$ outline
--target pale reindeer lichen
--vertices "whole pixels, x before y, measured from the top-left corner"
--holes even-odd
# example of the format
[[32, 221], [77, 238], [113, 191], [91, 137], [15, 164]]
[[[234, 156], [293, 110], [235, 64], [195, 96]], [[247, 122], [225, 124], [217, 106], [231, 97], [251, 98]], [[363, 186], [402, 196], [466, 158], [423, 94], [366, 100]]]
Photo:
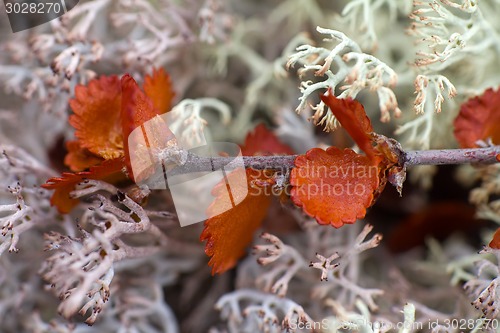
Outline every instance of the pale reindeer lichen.
[[[487, 247], [479, 254], [477, 242], [454, 236], [443, 242], [431, 239], [404, 254], [389, 253], [384, 245], [393, 222], [379, 213], [367, 218], [376, 233], [363, 221], [337, 229], [320, 225], [283, 202], [287, 212], [273, 215], [267, 219], [289, 227], [270, 231], [254, 241], [255, 252], [239, 262], [234, 272], [212, 278], [198, 237], [203, 225], [179, 228], [169, 192], [114, 185], [103, 181], [83, 180], [71, 194], [81, 201], [71, 214], [60, 214], [50, 204], [51, 192], [39, 187], [49, 178], [61, 174], [61, 143], [74, 137], [68, 121], [70, 99], [77, 84], [85, 84], [100, 75], [131, 73], [139, 82], [154, 67], [164, 67], [171, 76], [176, 95], [172, 112], [176, 121], [169, 125], [184, 128], [184, 140], [197, 144], [207, 132], [210, 138], [240, 143], [248, 131], [260, 122], [277, 125], [275, 132], [298, 153], [332, 144], [329, 136], [315, 132], [315, 123], [328, 131], [337, 128], [337, 122], [317, 96], [328, 88], [340, 98], [355, 98], [362, 101], [373, 125], [389, 136], [395, 136], [406, 149], [454, 148], [457, 144], [450, 128], [461, 102], [499, 84], [500, 30], [498, 0], [359, 0], [327, 2], [314, 0], [256, 1], [219, 0], [173, 1], [90, 0], [81, 2], [60, 19], [14, 35], [5, 21], [0, 22], [0, 313], [1, 332], [205, 332], [301, 332], [314, 330], [328, 332], [460, 332], [458, 328], [447, 326], [447, 321], [465, 319], [474, 323], [469, 332], [492, 331], [494, 320], [499, 320], [498, 279], [498, 250]], [[466, 187], [481, 181], [469, 194], [478, 217], [500, 224], [498, 165], [478, 167], [457, 180]], [[419, 177], [428, 188], [433, 184], [434, 166], [410, 170], [410, 179]], [[430, 202], [427, 196], [418, 191], [412, 200], [389, 204], [411, 213], [420, 202]], [[483, 227], [483, 244], [491, 240], [492, 226]], [[139, 198], [150, 197], [145, 207], [132, 200], [134, 192]]]

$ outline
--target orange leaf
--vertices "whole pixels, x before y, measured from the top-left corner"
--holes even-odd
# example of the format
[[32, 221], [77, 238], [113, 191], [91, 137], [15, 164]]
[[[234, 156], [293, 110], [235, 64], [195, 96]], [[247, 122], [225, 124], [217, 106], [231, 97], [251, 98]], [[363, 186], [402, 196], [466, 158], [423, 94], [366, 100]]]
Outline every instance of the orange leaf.
[[154, 108], [153, 103], [145, 93], [141, 91], [135, 80], [129, 75], [129, 74], [125, 74], [121, 79], [122, 93], [122, 101], [121, 105], [122, 109], [121, 114], [121, 120], [123, 137], [126, 144], [124, 146], [127, 168], [130, 175], [133, 174], [130, 161], [130, 156], [128, 144], [128, 138], [130, 134], [135, 128], [139, 127], [158, 114], [158, 111]]
[[62, 173], [61, 177], [54, 177], [49, 179], [42, 187], [46, 189], [55, 189], [54, 193], [51, 198], [51, 205], [55, 205], [58, 209], [60, 213], [68, 213], [78, 204], [79, 200], [70, 197], [70, 192], [74, 190], [76, 185], [86, 179], [103, 180], [119, 177], [124, 166], [124, 158], [116, 158], [118, 159], [105, 160], [102, 164], [91, 167], [89, 171], [87, 171], [76, 173]]
[[68, 151], [67, 155], [65, 157], [64, 162], [73, 172], [77, 172], [85, 170], [102, 162], [104, 160], [98, 156], [93, 154], [88, 150], [81, 147], [79, 141], [75, 140], [73, 141], [69, 141], [65, 144]]
[[[64, 173], [61, 178], [50, 178], [43, 188], [56, 189], [50, 202], [62, 212], [68, 213], [79, 201], [70, 198], [69, 194], [77, 183], [81, 182], [84, 178], [97, 179], [103, 179], [121, 170], [126, 163], [129, 174], [133, 179], [128, 144], [128, 136], [136, 128], [143, 125], [157, 115], [168, 110], [173, 97], [173, 93], [169, 77], [163, 69], [155, 70], [152, 76], [146, 76], [144, 86], [147, 94], [140, 90], [133, 78], [127, 74], [123, 76], [121, 80], [116, 76], [102, 76], [89, 82], [87, 86], [79, 85], [75, 88], [75, 98], [70, 101], [70, 105], [74, 113], [69, 120], [70, 124], [75, 128], [75, 135], [78, 140], [67, 142], [68, 153], [65, 159], [65, 164], [69, 166], [72, 171], [81, 171], [91, 167], [88, 172], [80, 172], [76, 174]], [[160, 117], [148, 126], [143, 128], [144, 139], [148, 140], [145, 148], [158, 147], [163, 148], [173, 135]], [[145, 157], [143, 153], [139, 158]], [[97, 165], [104, 160], [103, 164]], [[125, 159], [120, 158], [125, 155]]]
[[379, 170], [378, 166], [373, 165], [371, 160], [366, 156], [357, 154], [351, 149], [341, 150], [335, 147], [331, 147], [326, 150], [315, 148], [311, 149], [304, 155], [298, 156], [295, 161], [295, 168], [291, 170], [290, 181], [292, 186], [291, 197], [294, 203], [302, 208], [305, 213], [314, 218], [321, 224], [330, 224], [337, 228], [346, 223], [352, 223], [365, 216], [367, 207], [372, 205], [374, 198], [374, 193], [379, 185]]
[[120, 120], [121, 102], [121, 93], [120, 82], [117, 76], [100, 76], [102, 77], [90, 81], [87, 86], [79, 85], [75, 87], [75, 98], [70, 101], [70, 105], [74, 113], [69, 119], [70, 124], [75, 128], [75, 135], [79, 140], [80, 146], [87, 149], [94, 154], [106, 159], [113, 159], [123, 156], [123, 144]]
[[460, 111], [454, 122], [454, 135], [462, 148], [473, 148], [477, 147], [476, 142], [479, 140], [485, 140], [490, 138], [494, 144], [500, 144], [500, 90], [495, 91], [490, 88], [481, 95], [470, 99], [461, 106]]
[[[225, 182], [217, 185], [212, 192], [216, 198], [207, 212], [210, 217], [205, 223], [205, 227], [200, 237], [202, 241], [206, 240], [205, 253], [211, 257], [209, 264], [212, 268], [212, 274], [221, 273], [233, 267], [244, 254], [247, 246], [252, 240], [254, 232], [258, 229], [266, 215], [272, 198], [265, 194], [263, 190], [256, 185], [256, 181], [266, 179], [262, 171], [246, 169], [247, 181], [243, 178], [244, 169], [237, 169], [228, 175], [228, 183], [237, 184], [230, 187], [232, 195], [237, 196], [248, 191], [247, 195], [236, 207], [233, 203], [239, 198], [230, 197], [227, 193], [228, 189]], [[211, 216], [223, 210], [222, 214]]]
[[[146, 144], [146, 148], [166, 148], [173, 136], [172, 132], [168, 128], [167, 124], [160, 117], [154, 118], [159, 114], [157, 108], [156, 110], [151, 100], [138, 86], [136, 82], [130, 75], [126, 74], [121, 78], [122, 86], [122, 124], [123, 136], [125, 143], [125, 152], [127, 169], [131, 178], [134, 179], [132, 167], [130, 159], [129, 144], [129, 137], [133, 130], [139, 127], [142, 127], [142, 137]], [[147, 128], [143, 126], [152, 119]], [[147, 85], [152, 87], [151, 83]]]
[[156, 168], [161, 166], [164, 170], [169, 170], [177, 165], [171, 165], [159, 161], [157, 157], [161, 149], [171, 149], [177, 146], [177, 141], [174, 135], [169, 128], [163, 118], [157, 115], [132, 132], [128, 139], [127, 147], [131, 149], [129, 156], [127, 153], [127, 164], [130, 160], [129, 176], [136, 182], [140, 182], [150, 177], [155, 172]]
[[500, 228], [498, 228], [494, 234], [493, 238], [492, 239], [489, 244], [489, 247], [495, 249], [500, 249]]
[[130, 133], [136, 128], [143, 124], [160, 113], [155, 109], [151, 100], [139, 87], [134, 79], [129, 74], [125, 74], [121, 79], [122, 96], [121, 111], [121, 120], [123, 135], [126, 139]]
[[[246, 169], [247, 182], [243, 181], [243, 169], [237, 169], [228, 175], [228, 180], [220, 183], [213, 189], [214, 200], [206, 214], [211, 217], [205, 222], [205, 227], [200, 237], [202, 241], [206, 240], [205, 253], [211, 257], [209, 264], [212, 268], [212, 274], [221, 273], [233, 267], [245, 253], [245, 249], [252, 240], [253, 234], [262, 224], [272, 200], [271, 193], [261, 186], [270, 186], [273, 182], [272, 174], [268, 174], [264, 171]], [[242, 147], [242, 154], [246, 156], [255, 155], [290, 154], [294, 152], [289, 147], [281, 143], [274, 134], [262, 124], [256, 127], [254, 131], [248, 134]], [[231, 184], [232, 198], [227, 194], [229, 189], [226, 184]], [[247, 193], [246, 198], [237, 197]], [[242, 198], [243, 200], [235, 206], [233, 202], [239, 202]]]
[[158, 69], [153, 69], [153, 76], [146, 75], [144, 79], [143, 89], [146, 95], [150, 98], [153, 103], [154, 108], [161, 114], [170, 111], [172, 101], [175, 95], [170, 78], [163, 68]]
[[242, 155], [247, 156], [263, 155], [284, 154], [293, 154], [293, 150], [288, 146], [280, 142], [278, 138], [263, 124], [259, 124], [254, 130], [247, 135], [244, 145], [241, 147]]
[[370, 159], [375, 162], [379, 162], [377, 151], [372, 144], [371, 132], [374, 132], [370, 121], [365, 112], [363, 105], [357, 101], [349, 98], [347, 99], [340, 99], [335, 97], [331, 89], [329, 89], [328, 93], [321, 96], [322, 101], [328, 106], [330, 110], [335, 116], [342, 126], [346, 130], [356, 143], [361, 150], [363, 150]]

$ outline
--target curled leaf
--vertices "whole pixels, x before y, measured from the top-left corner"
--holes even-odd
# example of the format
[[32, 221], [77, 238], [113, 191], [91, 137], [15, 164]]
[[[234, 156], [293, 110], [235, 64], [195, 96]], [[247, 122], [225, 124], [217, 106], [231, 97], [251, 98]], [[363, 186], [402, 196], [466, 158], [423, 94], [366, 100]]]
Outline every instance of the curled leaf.
[[339, 99], [335, 97], [331, 89], [320, 97], [354, 140], [360, 149], [365, 152], [366, 156], [358, 154], [350, 149], [341, 150], [335, 147], [330, 147], [326, 151], [318, 148], [311, 149], [304, 155], [298, 156], [295, 161], [295, 168], [291, 171], [290, 182], [292, 186], [291, 199], [297, 206], [301, 207], [305, 213], [315, 218], [321, 224], [330, 224], [337, 228], [347, 223], [352, 223], [366, 215], [366, 208], [370, 207], [383, 190], [387, 181], [387, 172], [393, 181], [399, 188], [404, 180], [404, 170], [394, 169], [398, 162], [398, 157], [389, 139], [373, 133], [373, 129], [362, 105], [357, 101], [350, 99]]
[[145, 93], [149, 98], [152, 102], [154, 107], [158, 113], [162, 114], [166, 112], [170, 111], [172, 101], [175, 95], [170, 78], [170, 77], [162, 67], [158, 69], [154, 69], [152, 76], [148, 75], [145, 76], [144, 81], [143, 88]]
[[290, 182], [293, 187], [291, 193], [291, 198], [296, 205], [302, 208], [305, 213], [314, 218], [321, 224], [330, 224], [337, 228], [347, 223], [353, 223], [358, 219], [363, 218], [366, 213], [366, 208], [370, 207], [374, 199], [374, 194], [379, 186], [379, 167], [373, 165], [369, 157], [357, 154], [351, 149], [341, 150], [335, 147], [331, 147], [326, 150], [315, 148], [311, 149], [304, 155], [298, 156], [295, 161], [295, 168], [291, 170]]
[[357, 101], [349, 98], [347, 99], [340, 99], [335, 96], [330, 87], [329, 91], [321, 96], [322, 101], [326, 104], [345, 130], [349, 133], [358, 146], [370, 159], [376, 163], [380, 160], [377, 151], [373, 146], [371, 134], [373, 130], [371, 123], [365, 112], [363, 105]]
[[125, 74], [121, 79], [122, 102], [121, 103], [121, 122], [123, 137], [125, 138], [136, 128], [140, 126], [160, 113], [155, 109], [152, 101], [139, 87], [134, 79], [129, 74]]
[[102, 77], [90, 81], [87, 86], [79, 85], [75, 89], [75, 98], [70, 101], [70, 105], [74, 113], [69, 119], [70, 124], [75, 128], [75, 134], [81, 147], [87, 149], [92, 153], [106, 159], [113, 159], [123, 156], [123, 142], [120, 118], [121, 108], [121, 90], [120, 81], [117, 76], [100, 76]]
[[124, 157], [120, 158], [103, 161], [100, 165], [92, 166], [89, 171], [74, 173], [62, 173], [61, 177], [54, 177], [49, 179], [42, 187], [46, 189], [51, 189], [55, 190], [51, 198], [51, 205], [56, 206], [61, 214], [68, 213], [78, 204], [79, 200], [70, 197], [70, 192], [74, 190], [76, 185], [80, 183], [86, 179], [103, 180], [111, 181], [123, 178], [122, 170], [124, 166]]
[[[63, 173], [62, 177], [50, 179], [43, 187], [50, 189], [56, 189], [50, 202], [57, 206], [60, 212], [68, 213], [78, 201], [70, 198], [68, 193], [73, 190], [75, 185], [86, 178], [93, 179], [103, 179], [115, 173], [121, 173], [122, 167], [127, 166], [129, 176], [133, 179], [128, 143], [128, 137], [133, 130], [141, 126], [161, 113], [168, 111], [174, 94], [168, 74], [162, 69], [154, 70], [153, 76], [146, 76], [144, 86], [146, 93], [140, 90], [134, 79], [128, 74], [124, 75], [121, 80], [116, 76], [102, 76], [89, 82], [87, 86], [79, 85], [75, 88], [75, 97], [69, 102], [74, 114], [70, 116], [69, 122], [75, 129], [76, 140], [67, 142], [68, 153], [64, 162], [77, 174]], [[146, 153], [150, 152], [149, 148], [163, 148], [172, 136], [163, 120], [158, 117], [147, 127], [143, 128], [144, 137], [150, 139], [144, 146]], [[87, 172], [79, 172], [89, 168]], [[147, 157], [139, 153], [140, 157]]]
[[[245, 253], [245, 249], [251, 241], [254, 233], [262, 224], [272, 200], [271, 191], [266, 191], [266, 187], [274, 183], [273, 175], [260, 170], [244, 169], [237, 169], [228, 175], [228, 180], [220, 183], [213, 189], [214, 200], [206, 214], [211, 217], [205, 222], [205, 227], [200, 237], [201, 241], [207, 241], [204, 252], [211, 257], [209, 264], [212, 268], [212, 274], [221, 273], [235, 266], [237, 262]], [[258, 125], [253, 132], [248, 134], [241, 149], [244, 156], [255, 155], [268, 155], [292, 152], [291, 148], [281, 143], [277, 137], [263, 125]], [[247, 180], [244, 181], [243, 172], [245, 172]], [[227, 184], [231, 184], [231, 188], [227, 188]], [[244, 199], [239, 196], [246, 195]], [[240, 202], [237, 206], [234, 202]]]
[[128, 172], [132, 175], [132, 169], [130, 159], [130, 155], [128, 143], [128, 138], [132, 131], [157, 115], [158, 115], [158, 111], [154, 108], [153, 103], [149, 98], [139, 87], [134, 79], [129, 74], [125, 74], [121, 79], [122, 98], [121, 109], [121, 117], [122, 135], [127, 144], [124, 147]]
[[494, 90], [490, 88], [483, 93], [483, 95], [471, 98], [461, 106], [459, 113], [454, 122], [454, 135], [462, 148], [473, 148], [478, 147], [476, 141], [490, 139], [495, 144], [500, 144], [500, 90]]
[[102, 162], [103, 158], [91, 153], [88, 149], [82, 148], [78, 139], [73, 141], [69, 141], [65, 144], [68, 151], [67, 155], [65, 157], [64, 162], [73, 172], [77, 172], [85, 170]]
[[160, 159], [163, 149], [170, 150], [174, 149], [177, 145], [177, 140], [167, 125], [164, 119], [160, 116], [156, 116], [142, 124], [131, 133], [128, 137], [127, 146], [131, 153], [126, 154], [126, 162], [130, 167], [128, 173], [130, 178], [137, 182], [146, 181], [155, 171], [160, 165], [164, 172], [171, 169], [169, 165]]
[[208, 210], [209, 217], [211, 212], [217, 212], [224, 211], [223, 213], [212, 217], [205, 222], [205, 227], [200, 237], [201, 241], [207, 241], [205, 248], [205, 253], [211, 258], [208, 265], [212, 267], [212, 274], [219, 274], [233, 267], [237, 262], [245, 253], [245, 249], [252, 240], [254, 232], [260, 227], [263, 220], [267, 214], [267, 211], [271, 202], [271, 197], [255, 185], [254, 181], [262, 178], [264, 172], [250, 169], [246, 170], [247, 181], [241, 175], [246, 171], [242, 169], [237, 169], [228, 175], [228, 183], [237, 184], [232, 186], [230, 190], [233, 195], [237, 196], [241, 193], [246, 193], [248, 188], [248, 195], [238, 204], [234, 206], [232, 198], [227, 191], [226, 183], [220, 183], [213, 189], [214, 201]]

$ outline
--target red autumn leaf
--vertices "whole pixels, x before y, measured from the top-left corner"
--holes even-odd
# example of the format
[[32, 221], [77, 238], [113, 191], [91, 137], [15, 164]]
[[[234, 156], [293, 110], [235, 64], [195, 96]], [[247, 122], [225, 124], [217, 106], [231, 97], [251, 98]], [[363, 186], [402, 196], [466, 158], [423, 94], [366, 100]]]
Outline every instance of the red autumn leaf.
[[245, 253], [245, 249], [252, 240], [254, 232], [260, 227], [262, 222], [266, 215], [272, 198], [255, 185], [255, 180], [264, 179], [263, 172], [250, 169], [246, 170], [247, 181], [245, 181], [241, 173], [246, 172], [242, 169], [237, 169], [228, 175], [228, 182], [239, 184], [231, 187], [232, 194], [236, 196], [240, 193], [244, 193], [248, 190], [248, 194], [238, 205], [233, 205], [227, 194], [228, 190], [225, 183], [220, 183], [213, 189], [214, 201], [207, 211], [210, 217], [212, 212], [217, 212], [224, 211], [223, 213], [209, 218], [205, 223], [205, 227], [199, 239], [206, 242], [205, 249], [205, 253], [211, 257], [209, 264], [212, 268], [212, 274], [219, 274], [235, 266], [237, 262]]
[[[205, 253], [211, 257], [209, 264], [212, 268], [212, 274], [222, 273], [235, 266], [237, 262], [245, 253], [245, 249], [252, 240], [254, 232], [260, 227], [266, 215], [272, 199], [269, 192], [264, 190], [260, 185], [272, 183], [272, 176], [263, 171], [246, 169], [247, 182], [243, 180], [243, 169], [237, 169], [228, 175], [228, 182], [219, 183], [213, 190], [214, 201], [207, 211], [209, 218], [205, 223], [205, 227], [200, 237], [202, 241], [206, 240]], [[263, 125], [258, 125], [254, 131], [248, 134], [242, 149], [243, 155], [268, 155], [284, 153], [293, 153], [289, 147], [281, 143], [276, 136]], [[228, 194], [227, 183], [231, 183], [232, 198]], [[247, 193], [246, 198], [237, 197]], [[243, 200], [235, 206], [233, 202], [238, 202]]]
[[83, 148], [78, 140], [69, 141], [65, 144], [68, 151], [67, 155], [65, 157], [64, 162], [73, 172], [77, 172], [85, 170], [92, 166], [100, 164], [104, 159], [97, 155], [93, 154], [87, 149]]
[[273, 132], [269, 131], [264, 124], [259, 124], [254, 130], [247, 135], [244, 145], [241, 147], [242, 155], [247, 156], [254, 156], [258, 155], [260, 156], [278, 154], [293, 154], [293, 150], [288, 146], [280, 142]]
[[[52, 178], [43, 187], [56, 190], [50, 202], [62, 212], [66, 213], [70, 211], [78, 201], [69, 198], [69, 194], [83, 178], [103, 179], [126, 165], [131, 179], [133, 176], [128, 149], [128, 136], [133, 130], [159, 114], [168, 111], [174, 94], [171, 85], [170, 78], [163, 69], [155, 70], [151, 76], [146, 75], [144, 86], [146, 93], [141, 91], [134, 80], [127, 74], [121, 80], [116, 76], [102, 76], [98, 79], [91, 80], [87, 86], [79, 85], [75, 88], [75, 98], [70, 101], [70, 105], [74, 113], [70, 118], [69, 122], [75, 129], [76, 140], [67, 142], [68, 153], [65, 159], [65, 164], [69, 166], [72, 171], [82, 171], [91, 167], [89, 172], [80, 172], [76, 174], [64, 173], [61, 178]], [[166, 132], [171, 133], [161, 118], [142, 130], [150, 138], [146, 148], [157, 147], [164, 147], [167, 141], [165, 137], [171, 138]], [[121, 161], [119, 166], [117, 160]]]
[[50, 178], [42, 187], [46, 189], [51, 189], [55, 190], [51, 198], [51, 205], [56, 206], [61, 214], [69, 213], [79, 201], [70, 197], [70, 192], [74, 190], [76, 185], [86, 179], [103, 180], [107, 180], [111, 181], [123, 178], [122, 170], [124, 166], [124, 157], [121, 158], [113, 159], [104, 161], [99, 165], [91, 167], [89, 171], [74, 173], [62, 173], [61, 177]]
[[[122, 98], [121, 109], [121, 121], [123, 138], [127, 138], [132, 131], [160, 113], [155, 109], [152, 101], [139, 87], [134, 79], [129, 74], [125, 74], [121, 79]], [[127, 149], [126, 144], [124, 149]]]
[[[121, 111], [122, 132], [125, 143], [124, 147], [127, 167], [130, 176], [133, 180], [133, 171], [131, 166], [128, 139], [133, 130], [144, 125], [150, 120], [159, 115], [159, 111], [154, 107], [153, 102], [139, 87], [134, 79], [130, 75], [126, 74], [121, 78], [122, 94], [122, 113]], [[172, 134], [168, 127], [161, 118], [157, 118], [151, 128], [155, 129], [153, 135], [147, 135], [145, 127], [142, 128], [144, 139], [148, 140], [146, 143], [147, 148], [165, 148], [172, 136]], [[150, 83], [148, 86], [152, 87]]]
[[291, 171], [290, 182], [292, 186], [291, 197], [293, 202], [302, 208], [305, 213], [315, 218], [321, 224], [330, 224], [337, 228], [346, 223], [352, 223], [365, 216], [367, 208], [371, 206], [384, 188], [387, 181], [387, 174], [392, 175], [395, 184], [400, 188], [401, 179], [404, 179], [404, 170], [398, 167], [398, 156], [393, 150], [392, 144], [388, 138], [372, 133], [373, 129], [362, 105], [357, 101], [350, 99], [337, 99], [331, 90], [321, 97], [323, 101], [355, 141], [359, 148], [365, 152], [366, 156], [358, 154], [350, 149], [341, 150], [335, 147], [330, 147], [326, 151], [316, 148], [310, 150], [304, 155], [298, 156], [295, 161], [295, 168]]
[[143, 89], [145, 93], [153, 103], [154, 108], [161, 114], [170, 111], [172, 101], [175, 95], [172, 86], [171, 81], [169, 76], [163, 68], [158, 69], [153, 69], [153, 76], [146, 75], [144, 79]]
[[481, 140], [485, 140], [489, 138], [496, 144], [500, 144], [500, 90], [495, 91], [490, 88], [483, 93], [483, 95], [471, 98], [461, 106], [460, 111], [454, 122], [454, 135], [462, 148], [473, 148], [477, 147], [476, 141]]
[[80, 146], [87, 149], [92, 153], [105, 159], [111, 159], [123, 156], [123, 142], [120, 118], [121, 106], [121, 90], [120, 81], [117, 76], [102, 76], [98, 79], [90, 80], [87, 86], [77, 85], [75, 89], [75, 98], [70, 101], [70, 105], [74, 113], [69, 119], [70, 124], [75, 128], [75, 134], [80, 144]]
[[498, 228], [494, 234], [493, 238], [492, 239], [489, 244], [489, 247], [495, 249], [500, 249], [500, 228]]
[[367, 156], [357, 154], [351, 149], [341, 150], [335, 147], [331, 147], [326, 150], [315, 148], [311, 149], [304, 155], [298, 156], [295, 161], [295, 168], [291, 170], [290, 181], [292, 186], [291, 197], [294, 203], [303, 209], [305, 213], [314, 218], [321, 224], [330, 224], [337, 228], [346, 223], [352, 223], [365, 216], [367, 207], [372, 205], [374, 198], [374, 193], [379, 185], [379, 170]]
[[[130, 147], [130, 153], [126, 155], [126, 159], [127, 165], [131, 165], [128, 169], [129, 177], [137, 183], [147, 179], [154, 173], [159, 162], [157, 157], [162, 149], [170, 149], [177, 146], [177, 141], [174, 135], [169, 128], [163, 118], [157, 115], [145, 123], [140, 125], [136, 130], [132, 132], [128, 139], [127, 147]], [[169, 170], [177, 165], [171, 165], [162, 162], [162, 168]]]
[[368, 157], [375, 162], [378, 162], [377, 151], [373, 146], [371, 134], [373, 131], [370, 120], [367, 116], [362, 104], [355, 100], [349, 98], [347, 99], [340, 99], [335, 97], [331, 89], [329, 89], [328, 93], [321, 96], [322, 101], [328, 106], [330, 110], [335, 116], [342, 126], [350, 135], [361, 150], [365, 152]]

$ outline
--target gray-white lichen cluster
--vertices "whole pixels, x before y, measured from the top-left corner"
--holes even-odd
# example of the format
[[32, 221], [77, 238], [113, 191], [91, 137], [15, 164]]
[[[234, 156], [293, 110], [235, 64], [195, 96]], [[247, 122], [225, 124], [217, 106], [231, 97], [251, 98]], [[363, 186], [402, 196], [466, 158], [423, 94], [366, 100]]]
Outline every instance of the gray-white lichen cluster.
[[[399, 140], [405, 149], [452, 148], [456, 145], [450, 127], [462, 100], [500, 83], [500, 7], [496, 0], [362, 0], [340, 1], [306, 0], [261, 1], [251, 0], [84, 0], [60, 19], [14, 35], [4, 19], [0, 23], [0, 332], [9, 332], [319, 332], [424, 332], [500, 331], [499, 251], [487, 247], [483, 250], [454, 234], [442, 243], [432, 239], [406, 254], [393, 255], [386, 250], [381, 234], [371, 234], [372, 227], [364, 221], [338, 229], [320, 225], [285, 204], [288, 214], [272, 215], [271, 220], [292, 219], [298, 229], [281, 235], [255, 235], [254, 251], [238, 264], [236, 271], [212, 278], [199, 236], [203, 224], [179, 228], [168, 191], [149, 192], [142, 187], [130, 192], [102, 181], [85, 181], [71, 195], [83, 200], [70, 215], [60, 215], [49, 203], [51, 192], [39, 187], [49, 178], [60, 174], [55, 146], [74, 136], [68, 123], [69, 101], [77, 84], [84, 84], [99, 75], [130, 73], [139, 80], [154, 67], [166, 67], [175, 86], [178, 121], [171, 126], [184, 126], [183, 140], [196, 141], [204, 129], [211, 139], [238, 142], [261, 120], [276, 125], [275, 133], [298, 153], [328, 144], [328, 137], [315, 130], [314, 123], [329, 132], [338, 125], [317, 95], [330, 86], [336, 95], [361, 99], [375, 127]], [[469, 194], [478, 216], [500, 224], [500, 174], [498, 166], [476, 168], [462, 167], [456, 179], [466, 186], [475, 178], [482, 183]], [[432, 186], [433, 166], [409, 171], [425, 185]], [[143, 207], [131, 198], [149, 195], [149, 202]], [[484, 229], [483, 243], [490, 241], [492, 230]], [[384, 220], [369, 222], [382, 225]]]

